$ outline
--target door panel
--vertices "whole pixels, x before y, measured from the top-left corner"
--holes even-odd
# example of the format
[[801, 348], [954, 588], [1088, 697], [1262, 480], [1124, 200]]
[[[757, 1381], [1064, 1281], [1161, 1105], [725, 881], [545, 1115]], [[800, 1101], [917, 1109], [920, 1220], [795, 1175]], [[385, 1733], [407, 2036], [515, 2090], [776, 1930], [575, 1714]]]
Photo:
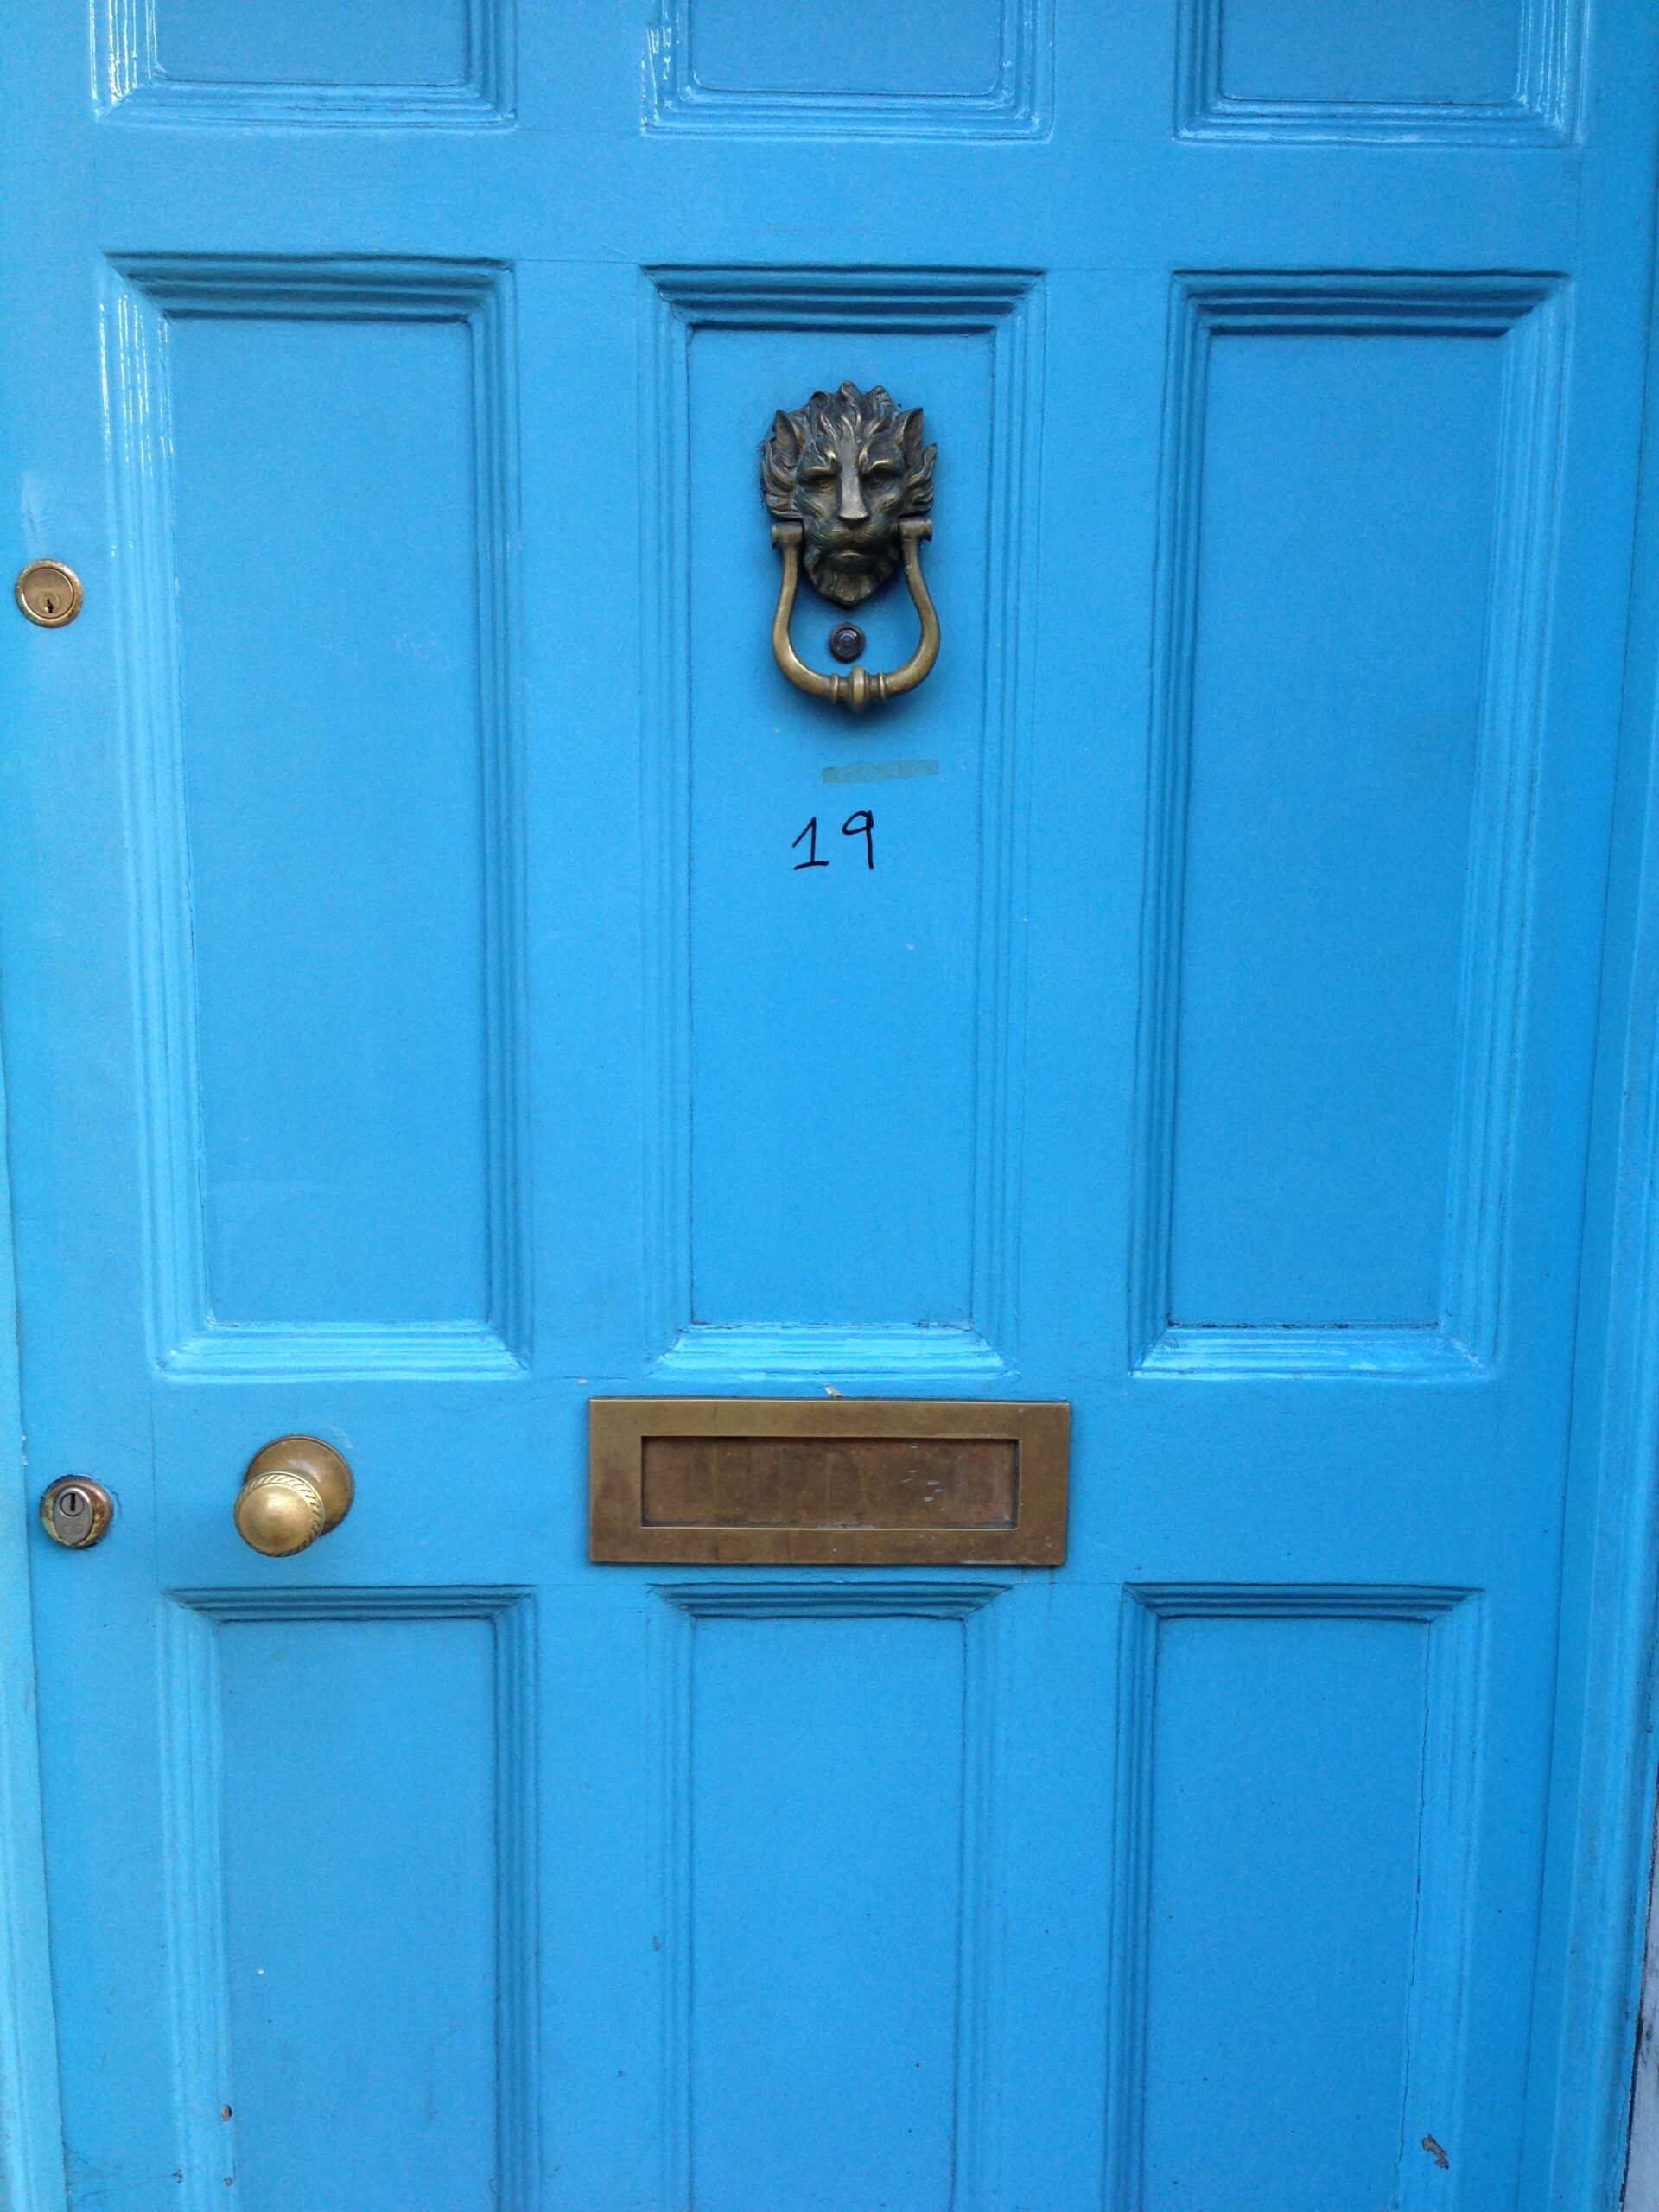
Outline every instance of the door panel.
[[[1362, 1365], [1491, 1355], [1513, 1109], [1516, 969], [1527, 911], [1541, 668], [1556, 517], [1548, 502], [1559, 464], [1560, 307], [1549, 286], [1462, 278], [1190, 286], [1186, 291], [1166, 541], [1173, 566], [1154, 832], [1173, 849], [1152, 921], [1141, 1167], [1151, 1255], [1146, 1357], [1278, 1361], [1290, 1355]], [[1168, 1205], [1166, 1279], [1158, 1281], [1156, 1211]], [[1248, 1095], [1235, 1080], [1243, 1054], [1255, 1063]]]
[[1441, 138], [1491, 143], [1559, 142], [1573, 130], [1581, 19], [1573, 0], [1528, 10], [1510, 0], [1480, 0], [1447, 14], [1417, 3], [1395, 10], [1370, 4], [1336, 12], [1313, 0], [1277, 10], [1263, 0], [1186, 0], [1187, 132], [1421, 143]]
[[[1462, 1592], [1142, 1587], [1128, 1593], [1122, 1707], [1123, 1786], [1140, 1809], [1117, 1898], [1130, 2020], [1114, 2120], [1122, 2201], [1166, 2202], [1190, 2194], [1243, 2202], [1267, 2189], [1293, 2202], [1434, 2201], [1443, 2169], [1433, 2151], [1455, 2110], [1481, 1642], [1478, 1596]], [[1280, 2175], [1286, 2141], [1307, 2144], [1307, 2171]]]
[[[105, 0], [95, 22], [1, 26], [13, 124], [4, 423], [24, 557], [69, 561], [87, 595], [65, 630], [0, 624], [1, 975], [30, 1483], [95, 1477], [118, 1500], [96, 1550], [34, 1546], [48, 1870], [70, 2192], [92, 2212], [224, 2205], [734, 2212], [1542, 2204], [1572, 1943], [1548, 1805], [1578, 1772], [1589, 1504], [1567, 1487], [1573, 1361], [1602, 1356], [1578, 1293], [1642, 394], [1658, 87], [1640, 7], [1103, 6], [1087, 0], [864, 9], [664, 0], [654, 15], [377, 0], [355, 13]], [[1068, 1401], [1073, 1410], [1070, 1554], [1059, 1568], [598, 1566], [586, 1556], [588, 1402], [676, 1394]], [[939, 454], [927, 568], [944, 645], [921, 689], [858, 720], [790, 688], [768, 644], [779, 577], [757, 463], [772, 416], [849, 378], [921, 409]], [[230, 1517], [250, 1458], [290, 1433], [336, 1445], [357, 1478], [349, 1516], [297, 1557], [256, 1554]], [[872, 668], [909, 653], [916, 620], [897, 588], [859, 608]], [[817, 666], [842, 610], [802, 588], [794, 636]]]
[[[660, 551], [646, 569], [647, 614], [664, 686], [645, 739], [658, 804], [651, 857], [657, 1028], [646, 1169], [657, 1202], [650, 1290], [664, 1301], [658, 1327], [677, 1371], [815, 1373], [823, 1359], [953, 1381], [1007, 1364], [1014, 1137], [1020, 1073], [1013, 943], [1020, 859], [1014, 825], [1027, 721], [1018, 690], [1023, 623], [1017, 516], [1028, 510], [1040, 365], [1041, 291], [1027, 278], [880, 276], [853, 288], [823, 273], [654, 274], [646, 301], [656, 391]], [[772, 596], [770, 543], [754, 528], [755, 425], [812, 390], [826, 346], [858, 378], [929, 395], [927, 423], [951, 440], [953, 495], [975, 518], [966, 542], [931, 569], [960, 610], [947, 665], [909, 702], [897, 741], [819, 749], [808, 770], [778, 738], [801, 721], [754, 643], [753, 612]], [[915, 615], [893, 596], [861, 608], [873, 664], [892, 666], [909, 651]], [[800, 635], [822, 662], [826, 620], [803, 615]], [[868, 849], [853, 823], [881, 803]]]
[[200, 2172], [272, 2206], [349, 2190], [373, 2202], [432, 2193], [450, 2202], [483, 2202], [525, 2167], [534, 2025], [526, 1960], [533, 1955], [534, 1751], [526, 1738], [530, 1621], [524, 1604], [502, 1593], [381, 1592], [283, 1598], [180, 1597], [165, 1624], [169, 1739], [180, 2048], [192, 2058], [180, 2115]]
[[[138, 887], [144, 902], [145, 1038], [155, 1232], [166, 1242], [154, 1328], [165, 1362], [199, 1370], [451, 1363], [512, 1370], [521, 1315], [512, 1172], [523, 1090], [510, 1001], [520, 933], [510, 505], [513, 495], [509, 308], [500, 271], [416, 264], [353, 271], [254, 261], [203, 268], [133, 261], [112, 289], [107, 325], [118, 426]], [[377, 1007], [372, 1051], [363, 1050], [363, 1005]]]
[[[691, 1612], [683, 1874], [689, 1897], [685, 1936], [694, 1999], [688, 2018], [690, 2201], [736, 2208], [768, 2196], [823, 2206], [854, 2200], [948, 2206], [959, 2108], [957, 2053], [962, 2000], [959, 1930], [964, 1902], [972, 1753], [968, 1643], [982, 1633], [973, 1613], [880, 1611], [878, 1598], [863, 1615], [841, 1618], [803, 1610], [753, 1617], [715, 1606]], [[896, 1967], [904, 1998], [887, 2003]]]

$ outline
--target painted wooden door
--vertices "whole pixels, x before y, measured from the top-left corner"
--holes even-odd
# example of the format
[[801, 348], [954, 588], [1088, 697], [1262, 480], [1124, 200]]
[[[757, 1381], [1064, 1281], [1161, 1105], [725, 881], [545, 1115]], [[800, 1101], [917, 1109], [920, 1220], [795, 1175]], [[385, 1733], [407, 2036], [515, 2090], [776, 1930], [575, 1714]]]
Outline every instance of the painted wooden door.
[[[1656, 104], [1649, 10], [1626, 0], [662, 0], [661, 9], [505, 0], [99, 0], [7, 15], [4, 416], [14, 562], [51, 556], [85, 581], [73, 626], [0, 625], [3, 1007], [29, 1483], [96, 1478], [117, 1510], [96, 1549], [33, 1542], [41, 1750], [68, 2191], [84, 2212], [1352, 2212], [1547, 2203], [1559, 2126], [1618, 2083], [1576, 2072], [1565, 1995], [1590, 1890], [1575, 1859], [1592, 1520], [1567, 1472], [1602, 949], [1641, 416]], [[603, 1567], [586, 1555], [586, 1411], [593, 1395], [1059, 1398], [1075, 1408], [1070, 1558], [1057, 1570]], [[779, 575], [757, 459], [774, 414], [847, 378], [921, 409], [938, 453], [929, 569], [944, 649], [918, 691], [858, 720], [786, 685], [767, 642]], [[250, 1455], [290, 1431], [330, 1440], [356, 1471], [350, 1517], [297, 1558], [257, 1556], [231, 1522]], [[862, 612], [873, 666], [909, 651], [910, 613], [892, 593]], [[835, 607], [803, 595], [797, 642], [820, 667]]]

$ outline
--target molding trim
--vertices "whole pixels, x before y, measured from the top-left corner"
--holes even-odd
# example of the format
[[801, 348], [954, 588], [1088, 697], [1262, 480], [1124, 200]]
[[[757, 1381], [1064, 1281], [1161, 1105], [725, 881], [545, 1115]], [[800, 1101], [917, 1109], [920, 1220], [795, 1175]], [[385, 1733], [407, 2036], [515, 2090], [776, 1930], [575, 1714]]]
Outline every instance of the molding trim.
[[[1653, 2212], [1632, 2140], [1632, 2080], [1641, 2010], [1644, 1923], [1653, 1898], [1656, 1779], [1659, 1759], [1659, 287], [1649, 291], [1648, 371], [1611, 870], [1574, 1389], [1568, 1522], [1584, 1529], [1565, 1558], [1567, 1632], [1560, 1654], [1547, 1906], [1555, 1958], [1539, 1989], [1556, 2023], [1554, 2040], [1535, 2032], [1532, 2059], [1538, 2202], [1562, 2212], [1625, 2204], [1628, 2212]], [[1652, 2111], [1643, 2122], [1651, 2151]]]
[[188, 124], [504, 127], [513, 122], [516, 35], [515, 0], [467, 0], [467, 74], [454, 83], [429, 85], [247, 83], [196, 80], [170, 77], [161, 65], [159, 15], [165, 0], [105, 0], [96, 10], [99, 99], [104, 113], [124, 124]]
[[[660, 1372], [716, 1389], [768, 1379], [819, 1380], [826, 1373], [925, 1384], [994, 1380], [1014, 1367], [1023, 1024], [1023, 941], [1015, 923], [1023, 875], [1033, 607], [1027, 569], [1040, 435], [1044, 306], [1040, 278], [1027, 271], [667, 269], [646, 271], [641, 298], [645, 699], [642, 744], [648, 953], [646, 1229], [647, 1340]], [[693, 1294], [690, 960], [688, 938], [692, 715], [687, 448], [690, 340], [699, 328], [935, 331], [983, 337], [992, 349], [989, 563], [980, 810], [981, 886], [972, 1286], [969, 1326], [699, 1325]]]
[[[523, 880], [520, 724], [518, 671], [516, 365], [511, 271], [501, 264], [427, 261], [138, 257], [111, 264], [105, 302], [105, 376], [111, 397], [112, 501], [118, 537], [119, 677], [127, 759], [149, 1222], [151, 1335], [155, 1360], [170, 1376], [441, 1377], [517, 1375], [527, 1361], [530, 1303], [523, 1178], [527, 1146], [522, 1062]], [[213, 1314], [205, 1237], [201, 1130], [174, 550], [168, 330], [177, 318], [289, 316], [346, 321], [456, 321], [469, 329], [473, 356], [478, 580], [479, 748], [483, 784], [485, 1061], [490, 1312], [484, 1318], [452, 1322], [223, 1325]]]
[[1404, 2032], [1406, 2057], [1397, 2199], [1402, 2212], [1452, 2212], [1457, 2181], [1402, 2153], [1430, 2126], [1444, 2129], [1464, 2100], [1461, 2005], [1468, 1889], [1478, 1757], [1482, 1630], [1479, 1593], [1456, 1586], [1202, 1585], [1125, 1586], [1121, 1614], [1107, 2118], [1107, 2212], [1135, 2212], [1143, 2202], [1142, 2152], [1155, 1781], [1154, 1745], [1160, 1627], [1173, 1618], [1368, 1620], [1421, 1624], [1428, 1632], [1416, 1910]]
[[[1151, 1374], [1478, 1377], [1497, 1357], [1500, 1337], [1503, 1213], [1514, 1122], [1537, 753], [1554, 543], [1568, 301], [1565, 285], [1551, 274], [1184, 272], [1173, 286], [1161, 490], [1135, 1129], [1128, 1307], [1130, 1367]], [[1185, 862], [1209, 354], [1219, 334], [1489, 337], [1506, 347], [1470, 859], [1465, 896], [1455, 1116], [1450, 1147], [1444, 1269], [1439, 1326], [1211, 1327], [1173, 1318], [1169, 1287]]]
[[1416, 99], [1354, 101], [1230, 97], [1221, 86], [1224, 0], [1183, 0], [1179, 21], [1177, 132], [1183, 138], [1365, 143], [1521, 145], [1566, 143], [1576, 135], [1583, 8], [1580, 0], [1516, 0], [1517, 88], [1510, 99], [1489, 103]]
[[692, 59], [696, 0], [658, 0], [647, 37], [645, 78], [646, 127], [682, 132], [760, 137], [985, 139], [1047, 137], [1052, 126], [1053, 44], [1052, 0], [1002, 0], [998, 67], [990, 87], [973, 93], [842, 93], [709, 87], [698, 79]]

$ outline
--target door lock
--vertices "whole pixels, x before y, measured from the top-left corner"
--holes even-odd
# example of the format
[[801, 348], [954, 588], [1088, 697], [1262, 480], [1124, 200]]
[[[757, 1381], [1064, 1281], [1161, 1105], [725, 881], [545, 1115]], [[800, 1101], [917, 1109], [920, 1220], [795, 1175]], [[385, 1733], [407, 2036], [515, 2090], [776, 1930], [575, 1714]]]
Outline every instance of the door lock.
[[80, 1476], [68, 1476], [53, 1482], [42, 1494], [40, 1505], [40, 1520], [47, 1535], [66, 1548], [88, 1548], [99, 1542], [109, 1529], [114, 1510], [112, 1497], [103, 1485]]
[[26, 564], [16, 581], [15, 594], [19, 608], [31, 622], [46, 628], [63, 627], [76, 619], [83, 603], [83, 589], [79, 577], [64, 563], [51, 560], [37, 560]]
[[232, 1512], [236, 1528], [244, 1541], [263, 1555], [280, 1557], [296, 1554], [335, 1528], [351, 1509], [354, 1485], [350, 1466], [336, 1450], [319, 1440], [303, 1436], [287, 1436], [265, 1446], [249, 1464]]

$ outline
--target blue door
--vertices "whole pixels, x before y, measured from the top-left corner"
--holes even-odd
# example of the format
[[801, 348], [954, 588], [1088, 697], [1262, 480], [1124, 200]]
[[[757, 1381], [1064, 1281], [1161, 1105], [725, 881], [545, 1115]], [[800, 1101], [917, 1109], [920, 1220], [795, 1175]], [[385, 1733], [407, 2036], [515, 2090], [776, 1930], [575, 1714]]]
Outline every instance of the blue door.
[[[658, 0], [652, 7], [489, 0], [95, 0], [0, 25], [9, 230], [1, 371], [14, 569], [43, 561], [0, 625], [0, 948], [29, 1502], [60, 1484], [31, 1538], [48, 1894], [68, 2191], [91, 2212], [1480, 2212], [1607, 2202], [1561, 2149], [1618, 2105], [1618, 1975], [1590, 2035], [1573, 1978], [1621, 1923], [1579, 1840], [1605, 1713], [1637, 1694], [1640, 1638], [1596, 1673], [1598, 1489], [1571, 1456], [1606, 1362], [1613, 1152], [1626, 967], [1604, 965], [1604, 917], [1635, 833], [1615, 781], [1636, 517], [1659, 92], [1643, 0]], [[872, 1458], [642, 1452], [633, 1549], [589, 1540], [589, 1404], [668, 1398], [713, 1427], [882, 1401]], [[1001, 1408], [1071, 1407], [1069, 1523], [1027, 1545]]]

